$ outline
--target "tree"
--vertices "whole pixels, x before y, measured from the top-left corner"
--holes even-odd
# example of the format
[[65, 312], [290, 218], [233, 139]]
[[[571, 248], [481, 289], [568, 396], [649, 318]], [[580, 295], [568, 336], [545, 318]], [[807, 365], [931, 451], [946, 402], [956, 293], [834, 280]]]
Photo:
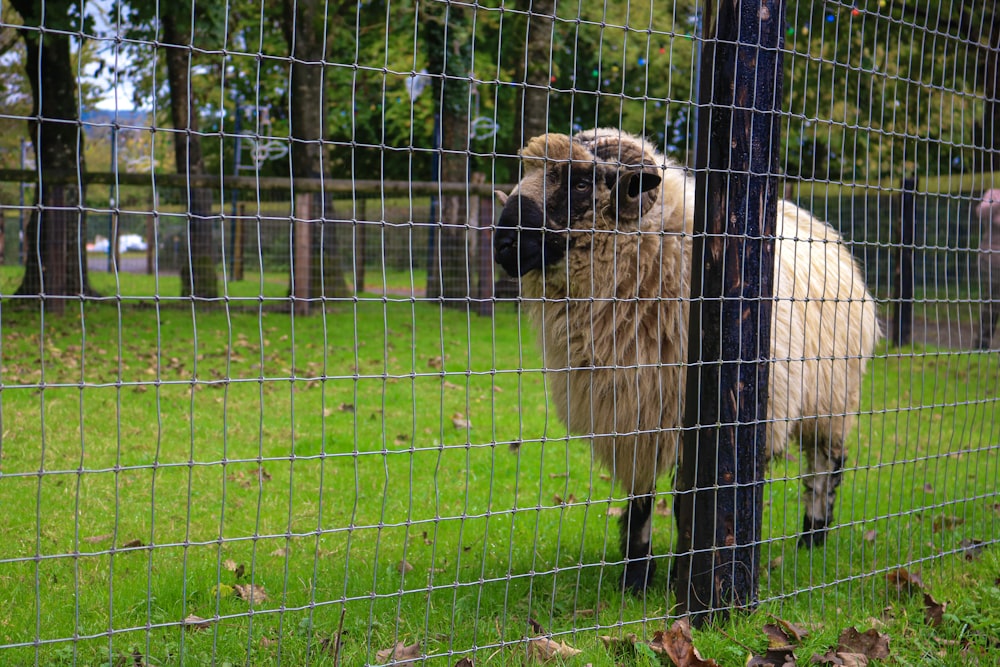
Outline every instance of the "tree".
[[[325, 137], [324, 61], [327, 50], [327, 25], [338, 20], [345, 8], [342, 2], [327, 3], [323, 0], [284, 0], [286, 37], [292, 59], [289, 92], [289, 120], [291, 165], [293, 178], [317, 179], [324, 176], [323, 161], [323, 144]], [[343, 297], [348, 293], [334, 229], [332, 199], [322, 191], [311, 196], [310, 217], [313, 221], [311, 225], [310, 297]]]
[[[170, 92], [170, 109], [173, 128], [176, 173], [191, 176], [204, 175], [205, 169], [198, 126], [198, 114], [191, 111], [197, 104], [191, 95], [192, 43], [192, 26], [198, 17], [193, 1], [162, 4], [161, 24]], [[212, 193], [207, 188], [189, 186], [187, 190], [187, 238], [188, 260], [181, 268], [181, 295], [215, 299], [218, 295], [218, 279], [213, 251], [212, 214]]]
[[80, 122], [79, 103], [76, 70], [73, 66], [69, 31], [86, 33], [78, 5], [70, 0], [52, 0], [45, 4], [45, 24], [42, 23], [42, 5], [30, 0], [13, 0], [11, 4], [24, 20], [19, 31], [25, 45], [24, 68], [31, 88], [32, 106], [29, 135], [34, 146], [38, 177], [33, 208], [25, 232], [25, 272], [17, 295], [46, 297], [45, 307], [56, 312], [63, 311], [66, 296], [88, 296], [96, 294], [89, 284], [83, 245], [86, 235], [83, 175], [85, 171], [83, 147], [85, 139]]
[[517, 4], [518, 9], [527, 12], [523, 73], [523, 87], [521, 91], [520, 122], [516, 122], [514, 129], [515, 145], [522, 146], [530, 139], [545, 133], [548, 129], [549, 109], [549, 98], [553, 52], [553, 19], [555, 12], [555, 0], [520, 0]]
[[[469, 125], [470, 121], [472, 40], [468, 10], [457, 5], [445, 4], [425, 6], [421, 27], [428, 54], [428, 72], [433, 78], [434, 100], [438, 103], [439, 169], [440, 181], [447, 183], [469, 183]], [[449, 194], [440, 196], [438, 224], [433, 230], [435, 240], [428, 279], [427, 294], [428, 298], [440, 298], [444, 306], [466, 308], [471, 289], [470, 272], [468, 212], [468, 193]]]
[[[166, 67], [175, 169], [178, 174], [196, 177], [207, 173], [203, 154], [198, 110], [201, 106], [193, 79], [193, 72], [199, 60], [193, 26], [198, 25], [197, 38], [206, 44], [197, 44], [203, 48], [216, 46], [225, 24], [224, 8], [191, 0], [162, 3], [152, 0], [122, 0], [121, 11], [128, 25], [127, 35], [143, 46], [155, 43], [162, 50]], [[186, 260], [181, 267], [181, 295], [215, 299], [219, 293], [213, 238], [214, 217], [212, 191], [189, 182], [181, 199], [188, 209], [185, 224]], [[148, 76], [150, 53], [138, 52], [132, 78], [137, 81], [137, 94], [154, 95], [159, 91], [146, 89], [142, 84], [142, 78]]]

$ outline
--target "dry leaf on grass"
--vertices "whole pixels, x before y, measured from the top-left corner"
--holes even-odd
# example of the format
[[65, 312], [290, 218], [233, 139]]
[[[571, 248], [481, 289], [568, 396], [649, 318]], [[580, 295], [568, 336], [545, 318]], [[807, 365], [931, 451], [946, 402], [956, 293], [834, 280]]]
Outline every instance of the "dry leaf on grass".
[[442, 357], [438, 356], [428, 358], [427, 363], [428, 367], [436, 369], [440, 369], [442, 366]]
[[273, 557], [285, 557], [287, 554], [287, 548], [283, 547], [273, 550], [269, 555]]
[[398, 662], [397, 667], [409, 667], [414, 664], [411, 660], [421, 657], [421, 650], [419, 642], [408, 646], [404, 645], [402, 642], [398, 642], [393, 648], [379, 650], [376, 654], [376, 658], [379, 662], [398, 661], [406, 661], [404, 662]]
[[986, 544], [981, 540], [977, 539], [962, 539], [959, 546], [964, 550], [964, 556], [965, 560], [970, 561], [977, 559], [981, 554]]
[[397, 565], [397, 570], [402, 574], [408, 573], [414, 569], [414, 566], [405, 560], [401, 560]]
[[925, 592], [923, 596], [924, 602], [924, 613], [927, 624], [933, 627], [937, 627], [941, 625], [943, 618], [943, 614], [946, 608], [946, 603], [937, 602], [930, 594]]
[[804, 631], [791, 624], [776, 618], [777, 623], [765, 624], [761, 629], [768, 639], [768, 648], [764, 655], [750, 655], [746, 663], [746, 667], [795, 667], [796, 661], [794, 653], [795, 643], [805, 635]]
[[851, 627], [844, 630], [839, 637], [837, 648], [829, 651], [822, 656], [816, 655], [812, 656], [811, 662], [819, 664], [838, 665], [849, 667], [864, 667], [873, 659], [881, 660], [889, 657], [889, 636], [872, 629], [860, 634], [855, 628]]
[[690, 625], [687, 619], [681, 619], [674, 622], [668, 631], [656, 631], [649, 645], [653, 652], [661, 656], [665, 655], [669, 657], [677, 667], [719, 667], [713, 659], [703, 659], [693, 644], [690, 629]]
[[889, 583], [893, 584], [899, 593], [912, 594], [918, 591], [923, 590], [924, 586], [920, 575], [916, 573], [911, 573], [903, 567], [898, 569], [888, 572], [886, 576]]
[[443, 387], [447, 389], [458, 390], [463, 389], [460, 386], [444, 379], [443, 383]]
[[337, 409], [342, 412], [346, 412], [355, 413], [355, 405], [350, 403], [342, 403]]
[[262, 636], [259, 642], [260, 646], [264, 648], [267, 648], [273, 645], [278, 644], [278, 640], [266, 636]]
[[551, 638], [543, 637], [536, 637], [528, 640], [527, 649], [527, 655], [529, 659], [533, 659], [541, 662], [545, 662], [558, 658], [567, 658], [575, 656], [583, 652], [574, 648], [563, 642], [557, 642]]
[[784, 631], [789, 638], [795, 642], [799, 642], [809, 635], [809, 630], [798, 625], [772, 615], [776, 622]]
[[454, 667], [474, 667], [474, 662], [472, 658], [464, 657], [457, 662]]
[[235, 584], [233, 588], [237, 596], [243, 600], [255, 604], [260, 604], [267, 600], [267, 594], [262, 586], [255, 584]]
[[607, 516], [612, 517], [621, 517], [624, 513], [624, 507], [613, 506], [608, 508], [607, 512]]
[[124, 549], [137, 548], [145, 546], [141, 539], [134, 539], [129, 541], [122, 544], [120, 548]]
[[877, 531], [874, 529], [870, 529], [863, 534], [863, 540], [867, 542], [874, 542], [877, 536]]
[[563, 499], [560, 495], [554, 494], [553, 498], [555, 505], [574, 504], [577, 500], [573, 494], [570, 494], [567, 498]]
[[191, 614], [184, 619], [183, 624], [193, 629], [198, 630], [206, 629], [210, 627], [213, 621], [205, 619], [193, 614]]
[[768, 562], [767, 566], [767, 570], [770, 571], [776, 569], [782, 565], [783, 561], [783, 556], [779, 555]]
[[932, 526], [932, 532], [936, 533], [942, 530], [951, 530], [960, 525], [964, 524], [964, 519], [951, 515], [940, 515], [934, 519]]
[[528, 624], [531, 629], [531, 631], [537, 635], [544, 635], [545, 631], [543, 627], [537, 620], [532, 617], [528, 617]]
[[323, 653], [334, 656], [334, 665], [338, 664], [338, 657], [343, 644], [342, 638], [337, 634], [335, 634], [331, 637], [322, 637], [319, 641], [319, 648], [321, 653]]
[[90, 536], [82, 538], [84, 542], [91, 543], [97, 543], [105, 541], [113, 538], [115, 536], [111, 533], [107, 534], [93, 536]]
[[471, 428], [471, 423], [463, 413], [457, 412], [452, 415], [452, 423], [456, 429], [466, 429]]

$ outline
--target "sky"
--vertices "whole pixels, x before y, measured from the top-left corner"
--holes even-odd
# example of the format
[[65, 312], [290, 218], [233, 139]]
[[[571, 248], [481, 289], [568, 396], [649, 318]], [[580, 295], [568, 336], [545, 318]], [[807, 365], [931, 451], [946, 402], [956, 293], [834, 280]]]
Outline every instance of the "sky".
[[92, 81], [96, 81], [103, 94], [96, 108], [107, 110], [132, 110], [136, 108], [133, 99], [134, 89], [126, 80], [113, 76], [116, 70], [130, 64], [130, 60], [115, 41], [117, 19], [112, 16], [113, 6], [112, 0], [85, 0], [84, 12], [94, 19], [95, 33], [101, 41], [99, 56], [106, 64], [98, 78], [93, 75], [97, 65], [91, 65], [84, 74]]

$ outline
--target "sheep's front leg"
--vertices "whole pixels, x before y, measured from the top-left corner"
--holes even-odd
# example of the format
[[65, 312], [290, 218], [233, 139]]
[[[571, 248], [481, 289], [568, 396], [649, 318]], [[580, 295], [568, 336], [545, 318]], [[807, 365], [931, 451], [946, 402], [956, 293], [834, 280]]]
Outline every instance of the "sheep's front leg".
[[651, 494], [630, 498], [627, 510], [620, 520], [620, 532], [621, 550], [625, 560], [625, 570], [623, 580], [623, 589], [637, 595], [643, 594], [655, 571], [656, 565], [652, 558], [651, 549], [651, 530], [652, 498]]
[[799, 540], [799, 546], [809, 548], [820, 545], [825, 541], [827, 531], [833, 520], [833, 512], [837, 486], [841, 484], [844, 459], [843, 446], [841, 442], [834, 444], [822, 442], [818, 445], [810, 445], [803, 447], [807, 460], [807, 471], [803, 479], [805, 512], [802, 533]]

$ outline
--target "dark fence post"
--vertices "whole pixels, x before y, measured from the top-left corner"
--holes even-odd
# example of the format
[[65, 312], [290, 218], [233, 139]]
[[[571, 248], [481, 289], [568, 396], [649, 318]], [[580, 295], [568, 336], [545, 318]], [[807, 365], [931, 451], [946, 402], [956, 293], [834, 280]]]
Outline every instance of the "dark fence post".
[[914, 251], [916, 216], [915, 199], [914, 195], [917, 187], [917, 177], [903, 179], [901, 197], [901, 216], [899, 225], [896, 231], [897, 249], [897, 260], [894, 273], [893, 290], [894, 311], [891, 330], [893, 344], [899, 346], [908, 344], [912, 339], [914, 284]]
[[[678, 604], [695, 624], [727, 618], [730, 607], [753, 608], [757, 599], [764, 475], [776, 207], [779, 196], [778, 170], [784, 17], [785, 0], [720, 0], [714, 38], [703, 41], [697, 156], [695, 227], [692, 257], [692, 280], [685, 430], [677, 484], [676, 511], [679, 528], [675, 583]], [[705, 25], [713, 25], [708, 4]]]

